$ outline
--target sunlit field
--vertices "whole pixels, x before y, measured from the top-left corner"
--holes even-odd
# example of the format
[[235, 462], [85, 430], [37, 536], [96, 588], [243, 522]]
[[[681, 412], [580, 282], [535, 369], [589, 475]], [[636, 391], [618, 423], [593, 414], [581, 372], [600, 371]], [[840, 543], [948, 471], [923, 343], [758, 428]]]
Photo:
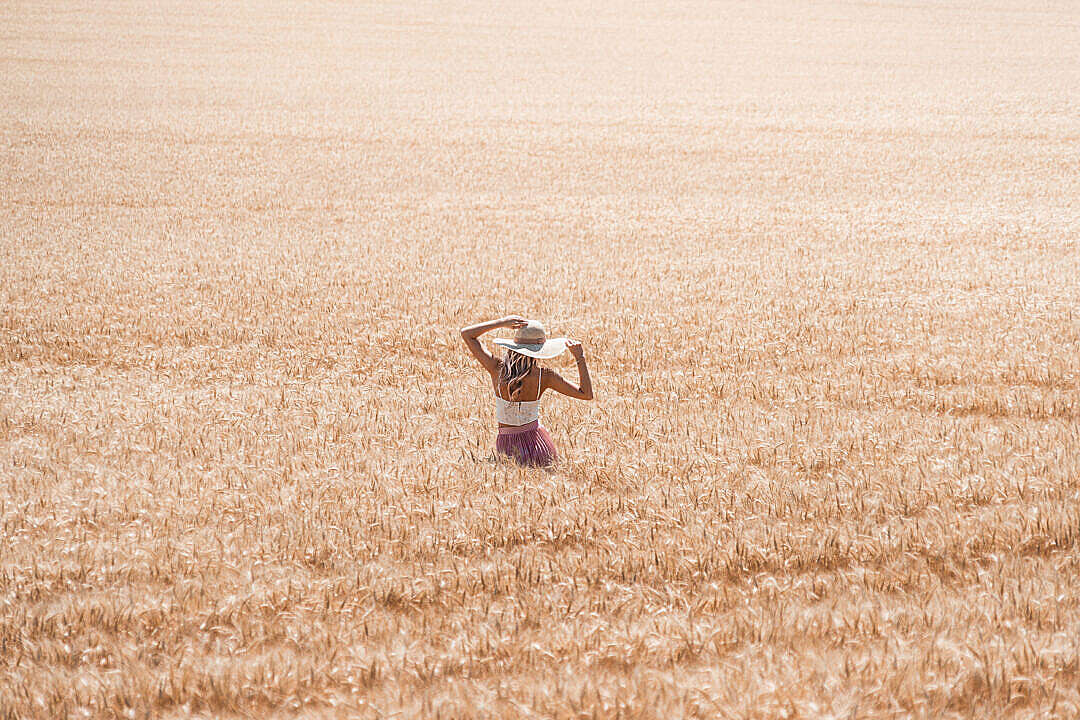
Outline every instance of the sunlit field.
[[[1080, 708], [1080, 18], [1075, 2], [435, 2], [67, 3], [14, 0], [0, 13], [0, 718], [634, 718], [1078, 717]], [[591, 404], [545, 394], [541, 415], [561, 454], [553, 470], [524, 470], [493, 457], [495, 422], [491, 385], [458, 336], [460, 327], [515, 312], [583, 341], [597, 396]], [[548, 363], [576, 381], [571, 358]]]

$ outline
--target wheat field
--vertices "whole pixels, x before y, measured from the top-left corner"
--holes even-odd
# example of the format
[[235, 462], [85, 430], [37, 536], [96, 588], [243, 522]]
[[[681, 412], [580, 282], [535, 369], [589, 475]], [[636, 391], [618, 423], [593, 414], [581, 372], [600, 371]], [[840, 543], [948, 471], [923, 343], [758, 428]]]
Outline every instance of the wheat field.
[[[1076, 718], [1080, 708], [1080, 14], [1070, 0], [660, 2], [105, 2], [11, 1], [0, 12], [0, 718], [885, 718]], [[542, 413], [562, 456], [553, 470], [525, 470], [492, 457], [496, 421], [489, 383], [458, 337], [460, 327], [515, 312], [583, 341], [598, 397], [591, 404], [545, 395]], [[568, 356], [549, 364], [576, 378]]]

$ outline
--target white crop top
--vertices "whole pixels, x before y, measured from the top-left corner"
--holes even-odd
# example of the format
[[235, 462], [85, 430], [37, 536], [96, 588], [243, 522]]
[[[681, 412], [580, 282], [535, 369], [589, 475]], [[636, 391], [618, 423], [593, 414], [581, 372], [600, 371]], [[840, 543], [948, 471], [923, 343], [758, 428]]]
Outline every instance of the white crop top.
[[496, 395], [496, 417], [498, 423], [506, 425], [520, 426], [539, 420], [539, 396], [541, 389], [538, 381], [538, 389], [537, 398], [532, 401], [508, 401]]

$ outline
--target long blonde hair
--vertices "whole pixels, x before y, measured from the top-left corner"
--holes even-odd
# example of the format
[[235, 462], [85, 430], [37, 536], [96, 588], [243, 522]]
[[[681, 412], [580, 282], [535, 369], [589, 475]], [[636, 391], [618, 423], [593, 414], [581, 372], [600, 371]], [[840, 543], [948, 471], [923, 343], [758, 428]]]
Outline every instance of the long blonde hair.
[[512, 400], [521, 388], [525, 378], [537, 364], [535, 359], [512, 350], [508, 350], [500, 366], [499, 373], [499, 385], [506, 384], [508, 391], [508, 398]]

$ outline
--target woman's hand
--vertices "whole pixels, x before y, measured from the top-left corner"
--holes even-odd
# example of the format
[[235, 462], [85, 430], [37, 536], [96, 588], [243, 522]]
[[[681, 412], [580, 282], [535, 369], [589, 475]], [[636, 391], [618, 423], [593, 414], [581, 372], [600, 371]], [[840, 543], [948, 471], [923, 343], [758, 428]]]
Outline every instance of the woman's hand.
[[581, 342], [576, 340], [569, 340], [567, 343], [567, 348], [576, 359], [582, 359], [584, 352]]
[[500, 320], [500, 324], [505, 327], [508, 327], [512, 329], [516, 329], [526, 326], [528, 321], [523, 317], [516, 315], [508, 315]]

